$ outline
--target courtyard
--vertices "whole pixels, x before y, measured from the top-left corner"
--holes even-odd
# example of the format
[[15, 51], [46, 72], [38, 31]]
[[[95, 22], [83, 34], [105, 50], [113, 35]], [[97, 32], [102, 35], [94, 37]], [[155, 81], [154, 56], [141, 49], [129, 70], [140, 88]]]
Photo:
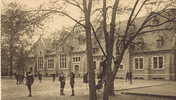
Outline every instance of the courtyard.
[[[17, 85], [15, 79], [2, 79], [1, 83], [2, 91], [1, 95], [2, 93], [1, 99], [4, 100], [88, 100], [88, 84], [84, 84], [81, 78], [77, 78], [75, 84], [75, 92], [76, 96], [70, 96], [71, 94], [71, 89], [69, 84], [69, 80], [66, 81], [65, 91], [64, 89], [65, 96], [60, 96], [59, 84], [58, 79], [54, 81], [53, 83], [52, 78], [44, 78], [41, 83], [39, 82], [37, 78], [36, 77], [33, 85], [32, 88], [32, 97], [27, 97], [28, 93], [27, 88], [25, 84]], [[162, 96], [162, 95], [167, 93], [168, 95], [175, 96], [176, 92], [176, 87], [175, 89], [176, 82], [172, 81], [164, 81], [144, 80], [134, 80], [132, 85], [124, 80], [120, 79], [122, 80], [116, 80], [115, 82], [115, 86], [116, 96], [111, 97], [111, 100], [174, 100], [174, 97], [170, 98], [169, 96]], [[146, 93], [150, 93], [150, 91], [155, 94], [156, 93], [160, 94], [160, 96], [146, 95], [144, 94]], [[98, 100], [101, 100], [102, 96], [102, 91], [101, 89], [98, 93], [97, 91], [98, 96]], [[141, 93], [143, 93], [143, 95], [137, 95]]]

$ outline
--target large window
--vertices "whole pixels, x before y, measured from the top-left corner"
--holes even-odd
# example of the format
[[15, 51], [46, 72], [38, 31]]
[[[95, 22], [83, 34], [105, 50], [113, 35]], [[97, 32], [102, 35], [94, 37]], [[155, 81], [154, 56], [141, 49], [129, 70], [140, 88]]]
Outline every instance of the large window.
[[61, 56], [60, 54], [60, 68], [66, 68], [66, 55], [62, 54]]
[[143, 37], [139, 37], [138, 39], [137, 37], [136, 43], [137, 41], [136, 46], [137, 51], [138, 50], [142, 50], [144, 47], [144, 38]]
[[143, 64], [144, 60], [143, 62], [143, 57], [137, 57], [134, 59], [135, 69], [143, 69]]
[[93, 61], [93, 65], [96, 70], [96, 61]]
[[54, 60], [55, 59], [52, 58], [48, 59], [48, 68], [54, 68]]
[[153, 57], [153, 69], [162, 69], [163, 67], [164, 61], [164, 57], [162, 56], [157, 56]]
[[43, 57], [39, 57], [38, 60], [38, 68], [41, 69], [43, 68]]
[[80, 62], [80, 57], [73, 57], [73, 62]]

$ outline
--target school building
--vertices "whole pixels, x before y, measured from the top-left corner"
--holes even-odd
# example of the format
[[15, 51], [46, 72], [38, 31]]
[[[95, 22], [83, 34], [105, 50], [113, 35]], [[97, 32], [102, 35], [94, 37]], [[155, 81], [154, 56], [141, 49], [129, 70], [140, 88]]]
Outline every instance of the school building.
[[[134, 41], [136, 43], [134, 46], [130, 46], [130, 48], [126, 51], [122, 61], [121, 66], [117, 74], [117, 78], [125, 78], [126, 72], [130, 70], [133, 74], [133, 78], [138, 79], [159, 79], [172, 80], [176, 80], [176, 29], [172, 29], [174, 30], [169, 30], [153, 32], [138, 36]], [[35, 43], [34, 48], [35, 68], [34, 68], [36, 73], [40, 71], [42, 74], [46, 75], [57, 74], [61, 72], [62, 70], [67, 76], [71, 70], [72, 71], [76, 74], [77, 77], [81, 76], [85, 73], [87, 72], [87, 63], [86, 48], [85, 37], [84, 37], [80, 39], [80, 37], [75, 35], [67, 38], [67, 40], [61, 41], [57, 41], [57, 45], [53, 46], [51, 40], [46, 40], [42, 37]], [[93, 49], [92, 49], [94, 65], [96, 69], [95, 70], [96, 74], [98, 74], [100, 70], [100, 64], [103, 54], [101, 50], [96, 41], [96, 40], [93, 39]], [[105, 49], [103, 35], [102, 36], [102, 31], [100, 30], [97, 35], [101, 44], [103, 47], [103, 49]], [[163, 19], [159, 17], [151, 21], [151, 23], [158, 23], [158, 22]], [[163, 26], [161, 27], [167, 27], [170, 25], [168, 24]], [[122, 31], [124, 26], [122, 24]], [[140, 21], [139, 23], [135, 22], [140, 25]], [[115, 53], [115, 49], [114, 47], [114, 51]]]

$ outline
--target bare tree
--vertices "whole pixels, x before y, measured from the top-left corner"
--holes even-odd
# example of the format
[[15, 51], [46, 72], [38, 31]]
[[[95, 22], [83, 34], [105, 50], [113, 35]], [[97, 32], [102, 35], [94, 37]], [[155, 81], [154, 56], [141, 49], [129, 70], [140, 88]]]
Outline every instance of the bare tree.
[[[83, 15], [83, 20], [82, 17], [80, 21], [80, 19], [76, 19], [69, 14], [65, 11], [64, 12], [65, 8], [63, 8], [63, 5], [55, 5], [58, 7], [54, 8], [45, 9], [37, 10], [31, 10], [34, 11], [38, 11], [52, 13], [57, 13], [63, 16], [65, 16], [69, 18], [73, 21], [81, 26], [85, 29], [86, 39], [86, 48], [87, 58], [87, 62], [89, 77], [90, 81], [89, 79], [89, 100], [96, 100], [97, 98], [96, 94], [95, 81], [95, 71], [94, 71], [95, 69], [93, 65], [92, 47], [92, 40], [91, 35], [92, 31], [90, 30], [92, 30], [91, 25], [91, 18], [92, 4], [92, 0], [82, 0], [81, 2], [76, 0], [62, 0], [68, 4], [80, 9], [80, 10]], [[51, 3], [58, 4], [56, 3], [60, 1], [56, 1]]]
[[[108, 9], [106, 5], [107, 1], [105, 0], [103, 0], [102, 14], [103, 20], [103, 28], [105, 39], [106, 55], [105, 55], [107, 60], [106, 64], [106, 72], [105, 81], [104, 95], [103, 99], [106, 100], [108, 100], [110, 95], [113, 95], [114, 84], [114, 80], [122, 60], [125, 52], [138, 36], [147, 33], [157, 31], [167, 30], [171, 30], [173, 28], [161, 27], [161, 26], [168, 23], [173, 22], [175, 22], [176, 17], [169, 17], [167, 14], [170, 12], [176, 12], [175, 7], [173, 11], [173, 9], [168, 9], [165, 7], [156, 12], [152, 12], [148, 13], [149, 14], [144, 17], [144, 20], [141, 25], [135, 25], [135, 20], [137, 23], [138, 19], [137, 16], [138, 16], [140, 12], [142, 12], [143, 7], [149, 2], [149, 0], [145, 0], [141, 2], [139, 1], [141, 0], [136, 0], [135, 3], [130, 12], [131, 12], [128, 19], [126, 25], [125, 30], [122, 35], [122, 33], [120, 33], [117, 27], [121, 27], [120, 26], [116, 26], [116, 15], [118, 11], [117, 8], [118, 8], [119, 0], [115, 0], [113, 5], [112, 8], [110, 24], [109, 32], [107, 26], [107, 9]], [[116, 42], [116, 55], [114, 61], [115, 65], [112, 70], [111, 64], [112, 65], [113, 54], [113, 50], [115, 38], [114, 34], [115, 34], [119, 37]], [[149, 23], [155, 16], [158, 16], [164, 18], [164, 20], [154, 25], [152, 25]], [[174, 16], [176, 15], [171, 15]], [[150, 26], [150, 30], [149, 28]], [[152, 30], [151, 28], [152, 26]]]

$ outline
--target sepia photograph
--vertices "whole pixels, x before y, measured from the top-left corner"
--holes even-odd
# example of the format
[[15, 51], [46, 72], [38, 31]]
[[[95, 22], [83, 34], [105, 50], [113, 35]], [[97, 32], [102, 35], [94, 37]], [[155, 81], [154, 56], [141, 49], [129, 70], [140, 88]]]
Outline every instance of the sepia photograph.
[[0, 99], [3, 100], [176, 100], [176, 0], [1, 0], [0, 6], [1, 8], [1, 42], [1, 72], [0, 70], [1, 76], [1, 94]]

